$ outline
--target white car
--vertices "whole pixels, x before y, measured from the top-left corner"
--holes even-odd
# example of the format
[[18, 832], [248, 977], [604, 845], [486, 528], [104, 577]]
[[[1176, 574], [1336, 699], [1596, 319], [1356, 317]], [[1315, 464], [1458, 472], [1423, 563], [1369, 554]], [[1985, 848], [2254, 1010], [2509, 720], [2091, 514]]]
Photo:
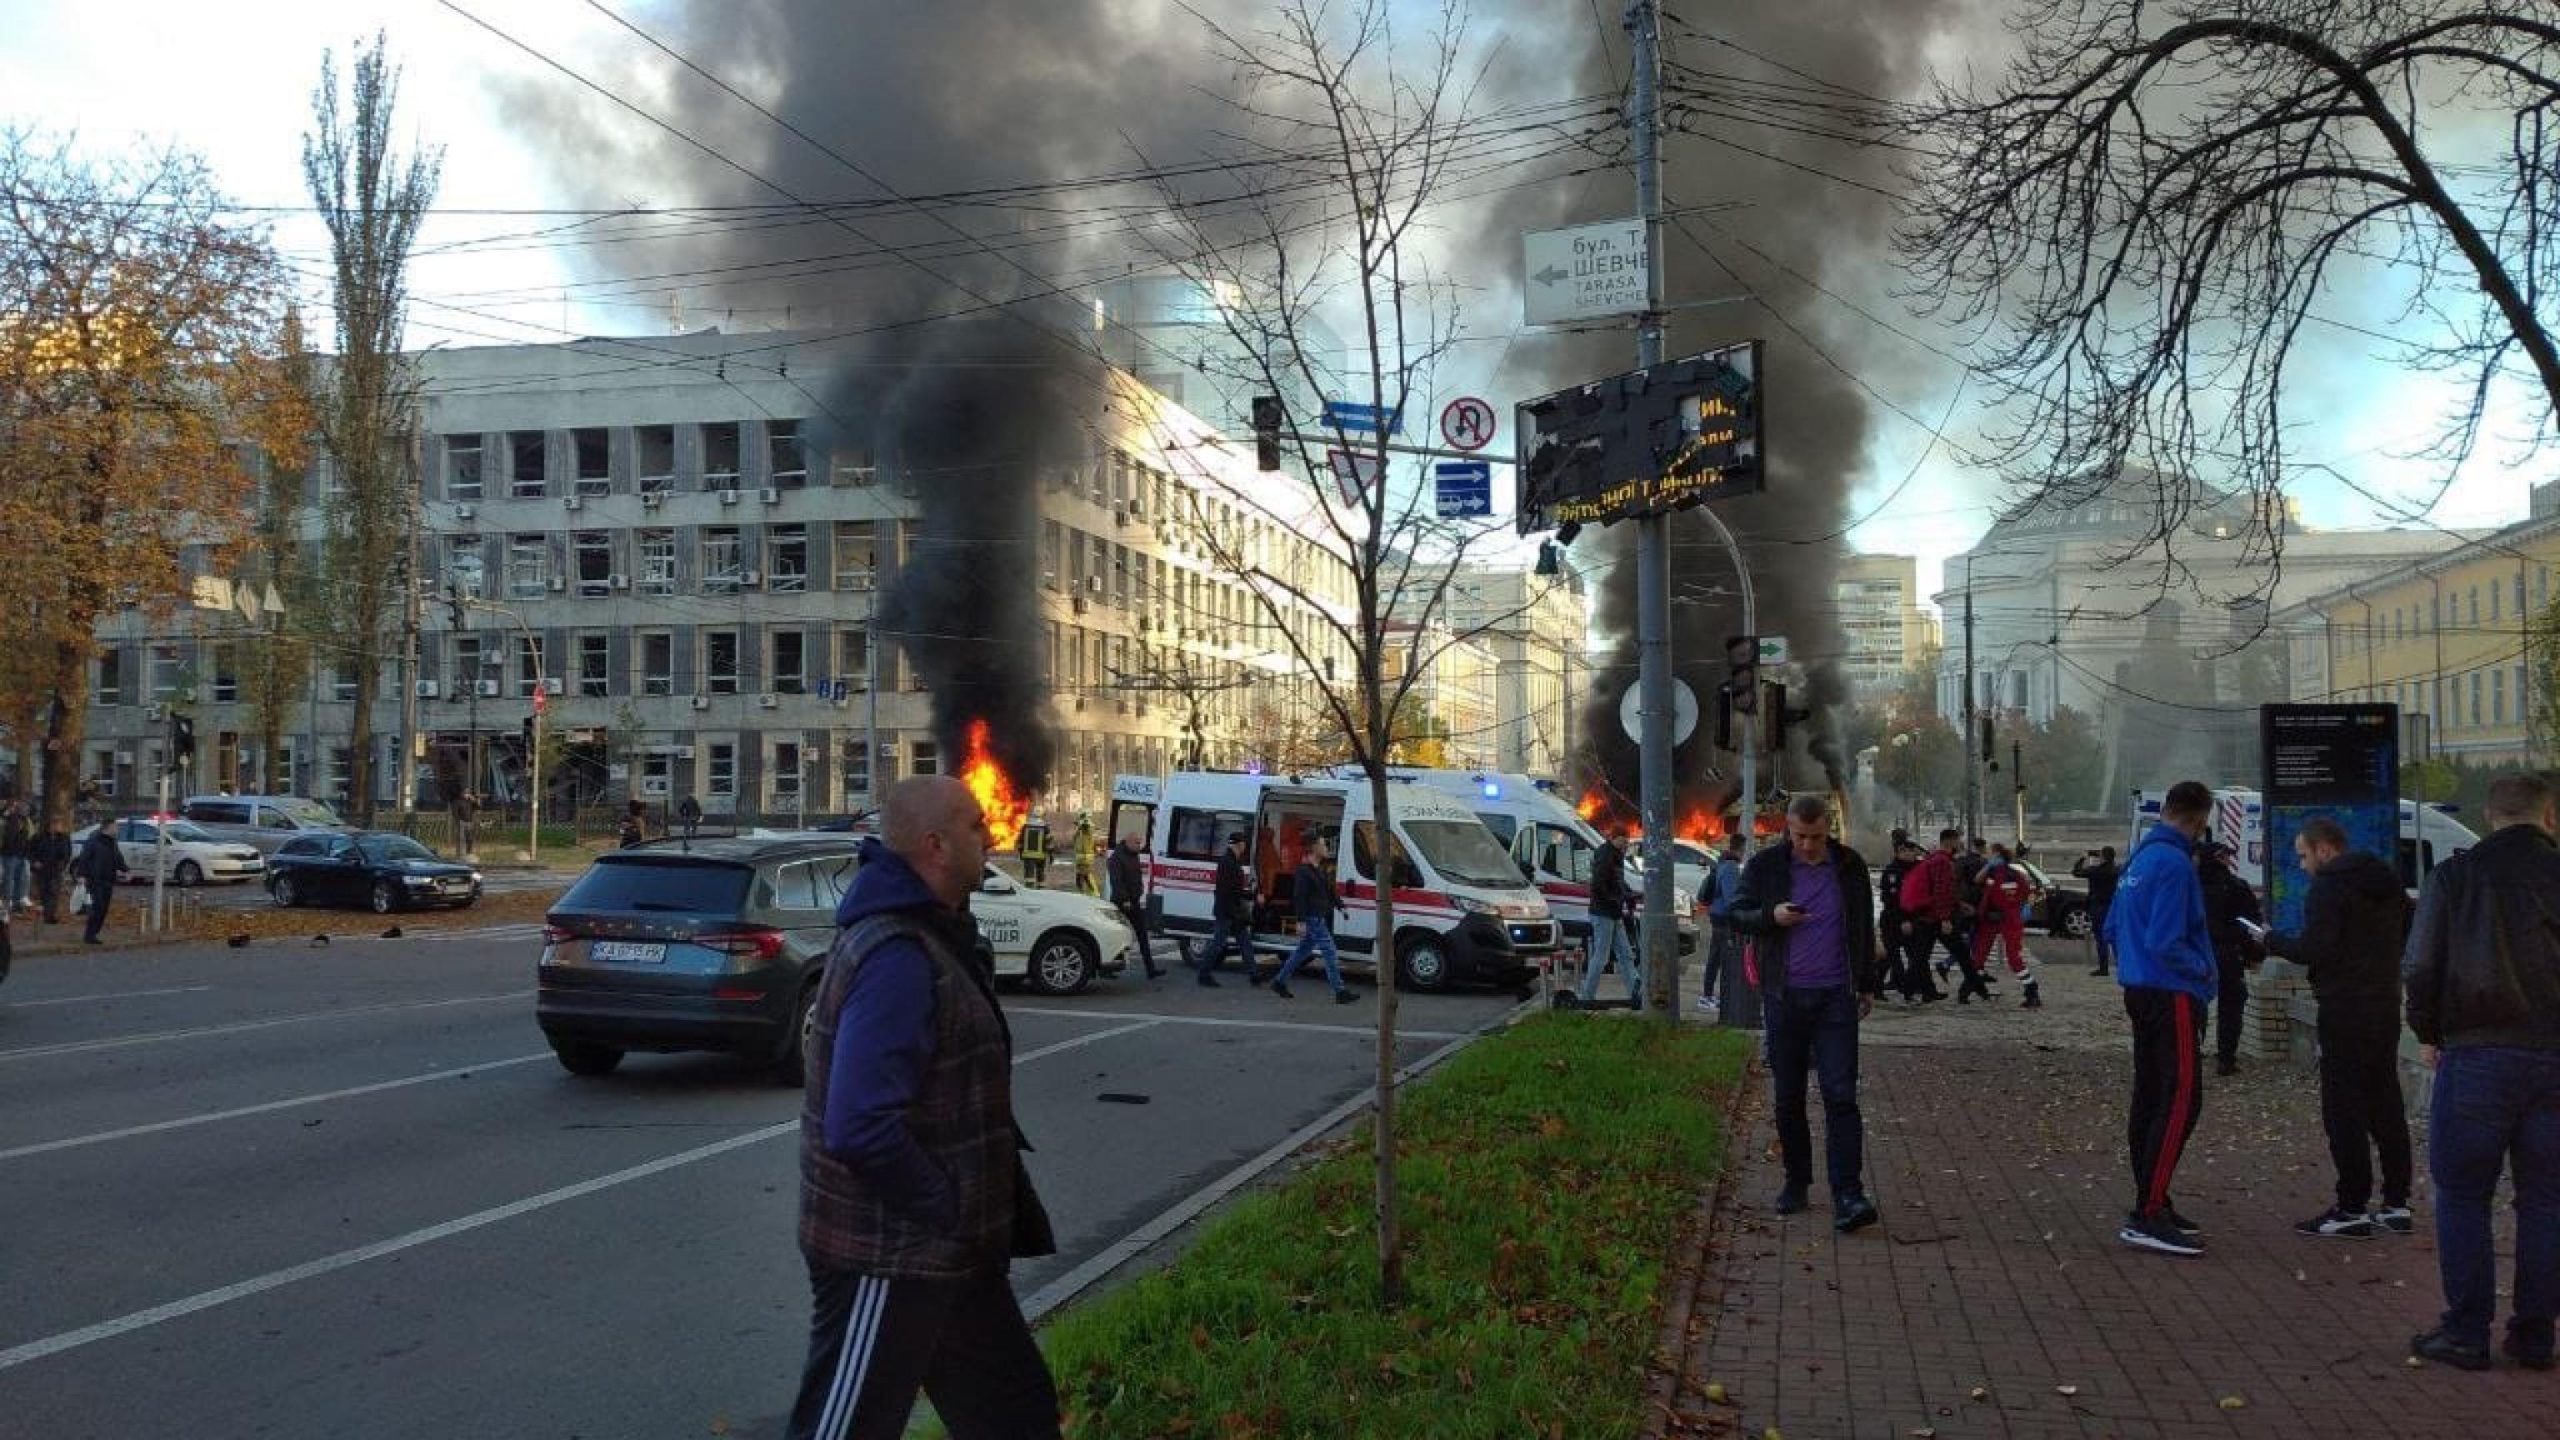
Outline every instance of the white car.
[[[268, 873], [263, 856], [253, 845], [220, 839], [187, 820], [167, 821], [166, 881], [181, 886], [259, 881]], [[152, 876], [161, 825], [146, 816], [112, 821], [126, 877], [147, 882]], [[89, 827], [71, 838], [75, 851], [96, 827]]]
[[1027, 889], [990, 863], [969, 906], [978, 928], [993, 949], [996, 977], [1022, 980], [1035, 992], [1060, 996], [1083, 990], [1096, 975], [1118, 975], [1127, 969], [1136, 936], [1116, 909], [1100, 899], [1071, 890]]
[[[1675, 840], [1672, 846], [1675, 891], [1687, 904], [1694, 905], [1716, 863], [1714, 855], [1698, 844], [1685, 840]], [[1630, 885], [1640, 889], [1644, 870], [1641, 840], [1630, 846], [1629, 857]]]

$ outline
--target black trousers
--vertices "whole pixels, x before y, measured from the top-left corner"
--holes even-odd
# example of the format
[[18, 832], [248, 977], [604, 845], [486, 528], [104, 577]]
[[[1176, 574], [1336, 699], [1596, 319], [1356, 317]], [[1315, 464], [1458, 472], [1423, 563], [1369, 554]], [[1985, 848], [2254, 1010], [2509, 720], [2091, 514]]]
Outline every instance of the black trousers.
[[2244, 961], [2221, 961], [2218, 970], [2218, 987], [2215, 1018], [2218, 1059], [2236, 1060], [2245, 1031], [2248, 969]]
[[63, 868], [59, 863], [38, 862], [33, 866], [34, 884], [44, 923], [59, 923], [62, 892]]
[[890, 1279], [851, 1271], [812, 1268], [813, 1316], [810, 1350], [787, 1432], [788, 1440], [896, 1440], [904, 1434], [919, 1391], [930, 1399], [951, 1440], [1043, 1440], [1060, 1435], [1058, 1394], [1000, 1264], [961, 1280]]
[[84, 941], [97, 941], [105, 925], [114, 890], [113, 883], [103, 885], [91, 883], [89, 887], [89, 903], [86, 913]]
[[1909, 920], [1910, 933], [1893, 937], [1892, 953], [1898, 961], [1891, 984], [1905, 998], [1913, 999], [1939, 993], [1931, 975], [1930, 956], [1940, 943], [1941, 931], [1937, 922], [1920, 919]]
[[2201, 1112], [2200, 1052], [2202, 1003], [2184, 991], [2132, 986], [2124, 988], [2124, 1004], [2132, 1027], [2135, 1071], [2133, 1092], [2128, 1117], [2128, 1140], [2135, 1190], [2134, 1212], [2148, 1218], [2168, 1206], [2175, 1169]]
[[1151, 942], [1143, 905], [1134, 903], [1115, 903], [1115, 908], [1132, 929], [1135, 940], [1135, 949], [1145, 971], [1153, 975], [1159, 969], [1151, 948]]
[[2406, 1207], [2413, 1173], [2412, 1146], [2400, 1082], [2398, 1051], [2401, 1023], [2397, 1003], [2387, 996], [2376, 1000], [2322, 1000], [2317, 1019], [2321, 1116], [2336, 1173], [2338, 1206], [2361, 1214], [2373, 1196], [2373, 1152], [2380, 1151], [2382, 1205]]

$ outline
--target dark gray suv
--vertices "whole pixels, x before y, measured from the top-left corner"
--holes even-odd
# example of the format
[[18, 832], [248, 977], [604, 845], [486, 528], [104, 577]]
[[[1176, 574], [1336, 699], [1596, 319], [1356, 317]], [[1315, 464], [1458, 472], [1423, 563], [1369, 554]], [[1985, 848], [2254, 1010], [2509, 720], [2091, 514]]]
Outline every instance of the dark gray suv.
[[537, 1021], [562, 1065], [573, 1074], [595, 1076], [613, 1071], [627, 1052], [722, 1051], [761, 1061], [782, 1084], [801, 1083], [803, 1042], [827, 955], [836, 935], [834, 909], [858, 869], [857, 836], [796, 836], [662, 842], [603, 855], [549, 910], [538, 972]]

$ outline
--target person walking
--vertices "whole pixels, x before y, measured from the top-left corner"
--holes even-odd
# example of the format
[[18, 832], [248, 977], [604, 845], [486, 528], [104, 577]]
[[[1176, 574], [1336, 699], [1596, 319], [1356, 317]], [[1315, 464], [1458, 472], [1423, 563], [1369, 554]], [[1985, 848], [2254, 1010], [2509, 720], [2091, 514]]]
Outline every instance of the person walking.
[[627, 802], [626, 810], [619, 827], [619, 848], [635, 848], [645, 844], [647, 839], [646, 801], [634, 797]]
[[1857, 1098], [1858, 1028], [1882, 989], [1883, 955], [1875, 928], [1875, 907], [1865, 861], [1832, 836], [1828, 797], [1800, 794], [1786, 809], [1786, 845], [1763, 850], [1746, 864], [1733, 916], [1738, 927], [1756, 939], [1775, 1122], [1786, 1176], [1772, 1209], [1784, 1216], [1805, 1209], [1811, 1174], [1811, 1139], [1806, 1113], [1808, 1070], [1817, 1075], [1824, 1105], [1827, 1178], [1837, 1231], [1847, 1233], [1876, 1223], [1879, 1213], [1862, 1188], [1863, 1126]]
[[2110, 971], [2112, 953], [2105, 935], [2105, 917], [2115, 895], [2120, 873], [2115, 849], [2110, 844], [2075, 861], [2071, 873], [2087, 883], [2087, 913], [2091, 927], [2089, 932], [2096, 960], [2092, 976], [2106, 976]]
[[862, 865], [836, 911], [841, 931], [829, 953], [812, 1016], [801, 1124], [799, 1241], [814, 1297], [808, 1355], [786, 1431], [791, 1440], [887, 1440], [904, 1434], [920, 1390], [955, 1440], [1058, 1436], [1059, 1396], [1007, 1278], [1012, 1257], [1055, 1253], [1049, 1223], [1018, 1152], [1024, 1145], [1011, 1098], [1012, 1045], [990, 978], [979, 968], [968, 900], [979, 884], [990, 839], [978, 802], [954, 776], [919, 776], [899, 782], [886, 796], [880, 838], [862, 842]]
[[1143, 961], [1148, 979], [1160, 979], [1165, 972], [1157, 963], [1153, 952], [1144, 905], [1146, 882], [1146, 865], [1139, 847], [1139, 837], [1133, 832], [1122, 836], [1105, 861], [1110, 901], [1133, 931], [1136, 949]]
[[1918, 964], [1916, 977], [1907, 944], [1916, 924], [1904, 905], [1906, 882], [1921, 869], [1920, 848], [1906, 836], [1896, 832], [1892, 857], [1878, 874], [1877, 889], [1880, 912], [1880, 937], [1886, 948], [1886, 987], [1898, 993], [1906, 1004], [1919, 1004], [1927, 970], [1925, 962]]
[[45, 924], [60, 923], [64, 878], [74, 855], [66, 833], [59, 826], [45, 826], [30, 844], [30, 861], [40, 915]]
[[[2408, 1206], [2413, 1168], [2410, 1136], [2399, 1077], [2400, 996], [2399, 963], [2408, 926], [2408, 901], [2394, 867], [2366, 851], [2351, 848], [2345, 828], [2329, 816], [2313, 816], [2301, 824], [2293, 844], [2298, 865], [2309, 878], [2301, 932], [2270, 932], [2264, 939], [2269, 953], [2307, 965], [2316, 1004], [2321, 1119], [2336, 1173], [2336, 1200], [2319, 1215], [2295, 1225], [2298, 1234], [2327, 1238], [2365, 1238], [2377, 1233], [2409, 1233], [2414, 1227]], [[2376, 1158], [2380, 1161], [2380, 1206], [2373, 1207]]]
[[1321, 835], [1310, 841], [1293, 877], [1293, 910], [1300, 928], [1300, 938], [1270, 983], [1271, 994], [1284, 999], [1293, 998], [1287, 983], [1312, 952], [1320, 954], [1335, 1004], [1351, 1004], [1358, 998], [1344, 985], [1331, 926], [1342, 908], [1334, 880], [1330, 845]]
[[479, 797], [472, 791], [466, 788], [453, 802], [451, 813], [456, 827], [460, 856], [469, 859], [476, 857], [476, 822], [480, 807]]
[[29, 906], [32, 849], [34, 830], [25, 807], [19, 799], [12, 797], [0, 809], [0, 915], [12, 914]]
[[1724, 837], [1722, 848], [1705, 884], [1702, 909], [1710, 924], [1709, 961], [1699, 1008], [1713, 1011], [1720, 1005], [1718, 994], [1729, 998], [1743, 982], [1742, 938], [1731, 922], [1731, 908], [1740, 891], [1742, 866], [1747, 855], [1745, 837], [1737, 831]]
[[1089, 815], [1080, 814], [1071, 842], [1072, 849], [1074, 886], [1080, 894], [1099, 895], [1096, 883], [1095, 865], [1098, 855], [1098, 846], [1095, 833]]
[[85, 886], [88, 896], [83, 941], [87, 944], [99, 944], [122, 865], [121, 853], [114, 834], [115, 822], [110, 818], [102, 818], [93, 828], [74, 860], [74, 871]]
[[1212, 934], [1207, 944], [1199, 949], [1195, 968], [1200, 986], [1216, 987], [1214, 973], [1232, 939], [1238, 949], [1249, 984], [1263, 984], [1255, 948], [1253, 916], [1253, 889], [1243, 859], [1248, 836], [1240, 830], [1228, 834], [1216, 864]]
[[2202, 1010], [2214, 994], [2215, 964], [2194, 857], [2213, 805], [2210, 791], [2198, 781], [2180, 781], [2166, 793], [2158, 822], [2131, 853], [2109, 915], [2110, 937], [2133, 1039], [2134, 1081], [2127, 1123], [2135, 1200], [2118, 1234], [2127, 1246], [2180, 1256], [2203, 1254], [2197, 1230], [2177, 1213], [2169, 1196], [2177, 1165], [2202, 1109], [2199, 1068]]
[[1578, 1004], [1586, 1007], [1595, 1003], [1600, 974], [1614, 962], [1636, 1009], [1643, 1009], [1642, 977], [1626, 923], [1632, 898], [1627, 881], [1626, 851], [1631, 839], [1625, 827], [1615, 827], [1594, 857], [1591, 875], [1589, 909], [1591, 933], [1583, 969], [1574, 995]]
[[2238, 1074], [2238, 1049], [2244, 1035], [2249, 972], [2263, 959], [2262, 944], [2251, 928], [2261, 920], [2261, 909], [2254, 891], [2235, 873], [2233, 848], [2216, 840], [2198, 846], [2197, 868], [2206, 914], [2207, 928], [2217, 967], [2217, 990], [2214, 1007], [2218, 1077]]
[[2440, 1276], [2446, 1307], [2436, 1327], [2411, 1339], [2410, 1355], [2470, 1370], [2486, 1370], [2497, 1285], [2491, 1211], [2502, 1167], [2511, 1174], [2515, 1215], [2515, 1263], [2503, 1352], [2528, 1369], [2551, 1370], [2555, 1362], [2555, 1315], [2560, 1315], [2560, 923], [2553, 908], [2560, 893], [2560, 790], [2540, 775], [2508, 775], [2492, 781], [2483, 807], [2491, 835], [2438, 864], [2427, 881], [2402, 964], [2406, 1019], [2422, 1045], [2421, 1060], [2435, 1069], [2428, 1142]]
[[2006, 845], [1995, 845], [1976, 885], [1978, 900], [1973, 946], [1973, 968], [1977, 975], [1986, 971], [1995, 945], [2004, 949], [2009, 972], [2021, 982], [2023, 993], [2021, 1008], [2041, 1008], [2039, 988], [2024, 946], [2025, 916], [2033, 901], [2035, 889], [2022, 867], [2014, 862]]

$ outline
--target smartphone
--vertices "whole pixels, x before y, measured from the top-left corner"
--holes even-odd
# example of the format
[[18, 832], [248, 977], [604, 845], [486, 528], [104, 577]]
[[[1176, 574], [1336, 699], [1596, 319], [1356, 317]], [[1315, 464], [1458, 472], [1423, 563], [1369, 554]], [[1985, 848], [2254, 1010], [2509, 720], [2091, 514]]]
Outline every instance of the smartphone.
[[2254, 939], [2264, 940], [2270, 932], [2269, 927], [2261, 923], [2242, 917], [2235, 917], [2239, 925]]

